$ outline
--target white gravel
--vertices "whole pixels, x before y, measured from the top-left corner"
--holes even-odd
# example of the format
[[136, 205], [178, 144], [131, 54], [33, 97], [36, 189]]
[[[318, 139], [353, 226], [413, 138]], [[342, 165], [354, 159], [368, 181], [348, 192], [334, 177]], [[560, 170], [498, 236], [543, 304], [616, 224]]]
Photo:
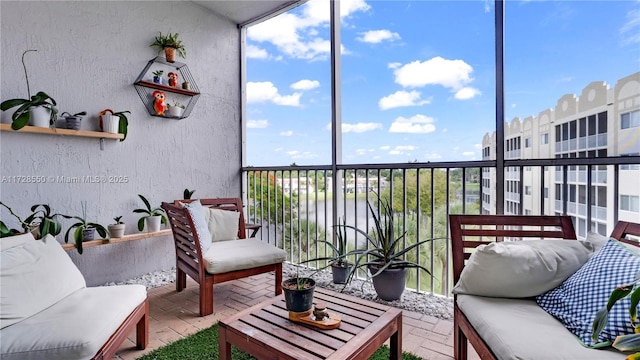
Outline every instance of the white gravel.
[[[442, 296], [423, 293], [419, 293], [406, 289], [400, 299], [391, 302], [378, 299], [374, 289], [370, 281], [366, 281], [355, 279], [343, 290], [344, 285], [333, 283], [330, 271], [322, 271], [314, 274], [312, 277], [316, 282], [317, 286], [339, 292], [341, 292], [376, 302], [407, 310], [432, 316], [440, 319], [453, 320], [453, 312], [452, 299]], [[161, 286], [175, 282], [175, 268], [146, 274], [136, 278], [121, 282], [116, 283], [112, 282], [104, 285], [139, 284], [145, 285], [148, 289]], [[296, 266], [294, 265], [285, 263], [283, 269], [283, 278], [296, 277]], [[309, 271], [300, 270], [302, 274], [309, 274]]]

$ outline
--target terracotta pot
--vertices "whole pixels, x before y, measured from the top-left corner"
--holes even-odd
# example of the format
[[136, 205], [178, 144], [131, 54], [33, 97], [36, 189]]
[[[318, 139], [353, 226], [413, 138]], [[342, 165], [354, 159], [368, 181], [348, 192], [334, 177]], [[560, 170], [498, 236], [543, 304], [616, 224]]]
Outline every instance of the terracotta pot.
[[175, 61], [175, 57], [176, 49], [171, 47], [166, 47], [164, 48], [165, 54], [165, 58], [167, 62], [169, 62], [173, 63]]

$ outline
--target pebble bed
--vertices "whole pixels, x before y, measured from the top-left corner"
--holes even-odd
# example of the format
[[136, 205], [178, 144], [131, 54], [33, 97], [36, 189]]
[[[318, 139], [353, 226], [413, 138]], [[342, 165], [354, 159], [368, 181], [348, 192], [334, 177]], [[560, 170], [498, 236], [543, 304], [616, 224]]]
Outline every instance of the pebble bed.
[[[452, 299], [442, 296], [423, 293], [419, 293], [406, 289], [400, 299], [391, 302], [378, 299], [372, 284], [370, 281], [355, 279], [345, 288], [343, 284], [334, 284], [332, 281], [332, 274], [328, 271], [315, 272], [312, 277], [316, 282], [316, 286], [351, 295], [379, 303], [435, 317], [441, 319], [449, 320], [453, 319], [453, 310]], [[112, 282], [104, 285], [139, 284], [144, 285], [148, 288], [152, 288], [161, 286], [175, 282], [175, 268], [146, 274], [136, 278], [121, 282], [116, 283]], [[297, 270], [296, 266], [291, 264], [285, 263], [283, 269], [283, 277], [284, 279], [296, 276]], [[309, 269], [303, 267], [300, 274], [309, 274]]]

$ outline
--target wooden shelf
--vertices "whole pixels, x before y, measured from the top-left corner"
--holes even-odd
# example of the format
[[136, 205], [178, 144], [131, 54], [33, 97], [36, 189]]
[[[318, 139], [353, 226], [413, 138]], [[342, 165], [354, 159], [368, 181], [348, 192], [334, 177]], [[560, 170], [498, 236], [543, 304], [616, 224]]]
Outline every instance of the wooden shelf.
[[124, 138], [124, 134], [117, 134], [95, 131], [90, 131], [76, 130], [56, 128], [48, 128], [32, 126], [26, 126], [18, 130], [14, 130], [11, 128], [11, 124], [0, 124], [0, 131], [31, 133], [39, 134], [58, 135], [73, 136], [80, 137], [99, 138], [119, 140]]
[[159, 90], [190, 96], [201, 94], [198, 92], [184, 89], [176, 87], [171, 87], [166, 85], [154, 83], [149, 81], [144, 80], [140, 80], [133, 85], [139, 85]]
[[[83, 249], [96, 246], [125, 242], [150, 238], [156, 237], [167, 236], [172, 235], [172, 229], [164, 229], [157, 232], [148, 233], [138, 233], [125, 235], [120, 238], [111, 238], [110, 240], [102, 239], [84, 242], [83, 243]], [[75, 244], [70, 243], [62, 244], [63, 249], [68, 250], [75, 250]]]

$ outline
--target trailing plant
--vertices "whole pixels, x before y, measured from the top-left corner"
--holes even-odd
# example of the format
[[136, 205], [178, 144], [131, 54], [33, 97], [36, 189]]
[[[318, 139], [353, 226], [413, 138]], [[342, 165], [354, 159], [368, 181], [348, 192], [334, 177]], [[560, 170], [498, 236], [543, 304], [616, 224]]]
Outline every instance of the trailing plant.
[[141, 232], [144, 228], [144, 223], [146, 218], [153, 216], [161, 216], [161, 223], [165, 225], [167, 224], [167, 219], [165, 216], [164, 210], [160, 207], [152, 208], [148, 200], [142, 195], [138, 194], [139, 198], [141, 199], [145, 206], [145, 208], [138, 208], [133, 210], [134, 213], [142, 213], [147, 215], [141, 217], [138, 221], [138, 228]]
[[605, 307], [598, 311], [592, 324], [592, 339], [598, 343], [598, 337], [608, 323], [609, 313], [616, 302], [630, 295], [631, 303], [629, 309], [630, 322], [635, 332], [631, 334], [617, 336], [614, 342], [603, 342], [592, 345], [595, 347], [612, 346], [620, 351], [637, 353], [630, 355], [627, 359], [640, 359], [640, 327], [637, 320], [637, 308], [640, 301], [640, 286], [634, 290], [634, 286], [640, 282], [640, 272], [633, 281], [627, 284], [619, 286], [613, 290]]
[[107, 230], [103, 225], [96, 223], [87, 221], [86, 201], [81, 202], [82, 216], [77, 216], [61, 215], [68, 219], [75, 219], [79, 221], [71, 225], [68, 229], [65, 234], [65, 243], [68, 243], [70, 234], [73, 230], [73, 239], [77, 250], [79, 254], [83, 254], [83, 249], [82, 245], [83, 241], [83, 230], [88, 229], [94, 228], [102, 238], [109, 238], [109, 234]]
[[155, 37], [154, 41], [149, 45], [152, 47], [158, 47], [158, 53], [160, 53], [163, 49], [168, 47], [176, 49], [176, 53], [182, 58], [186, 58], [186, 50], [180, 39], [178, 39], [179, 34], [177, 33], [173, 34], [169, 32], [167, 35], [163, 35], [162, 32], [159, 32], [159, 35]]

